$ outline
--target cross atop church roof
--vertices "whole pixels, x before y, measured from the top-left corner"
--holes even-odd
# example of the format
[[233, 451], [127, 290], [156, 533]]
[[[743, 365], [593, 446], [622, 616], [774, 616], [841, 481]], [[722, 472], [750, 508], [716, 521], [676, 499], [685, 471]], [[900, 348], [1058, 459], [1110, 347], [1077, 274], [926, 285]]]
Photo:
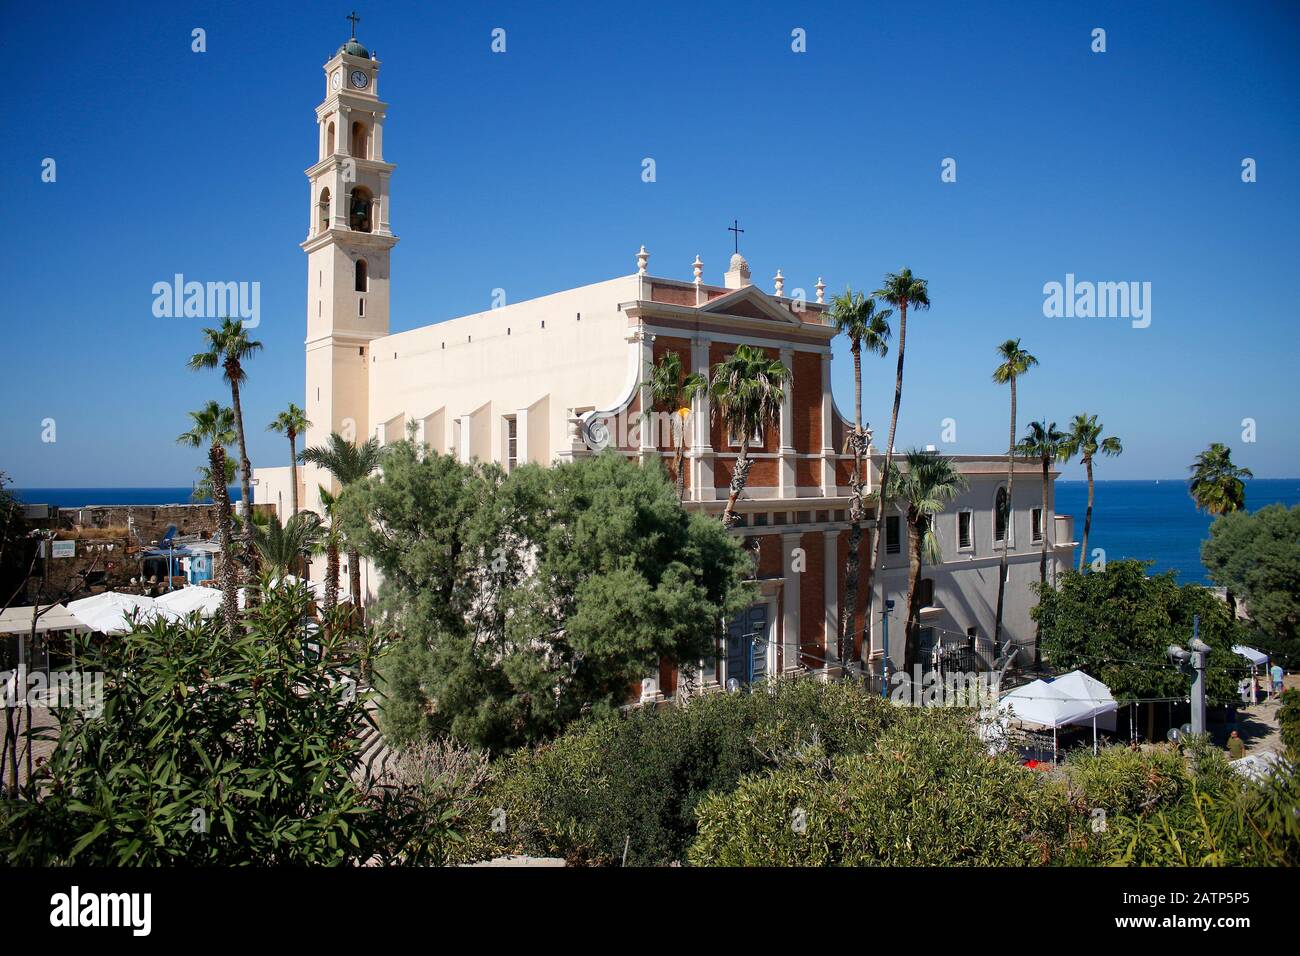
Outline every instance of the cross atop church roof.
[[734, 253], [739, 253], [739, 235], [746, 231], [738, 226], [738, 220], [733, 220], [733, 227], [728, 227], [728, 231], [732, 231], [734, 234]]

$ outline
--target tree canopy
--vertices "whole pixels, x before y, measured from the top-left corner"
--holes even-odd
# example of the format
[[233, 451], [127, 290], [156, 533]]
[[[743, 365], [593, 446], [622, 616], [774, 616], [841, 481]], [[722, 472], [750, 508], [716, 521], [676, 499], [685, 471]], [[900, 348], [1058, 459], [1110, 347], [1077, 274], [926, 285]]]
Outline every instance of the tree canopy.
[[1211, 526], [1209, 538], [1201, 544], [1201, 558], [1212, 580], [1245, 601], [1252, 627], [1260, 633], [1250, 640], [1267, 652], [1280, 657], [1292, 668], [1300, 663], [1300, 506], [1287, 507], [1276, 503], [1253, 512], [1231, 511], [1217, 518]]
[[612, 452], [551, 467], [524, 465], [507, 474], [493, 464], [463, 463], [408, 441], [387, 448], [383, 471], [344, 490], [337, 508], [347, 533], [375, 563], [384, 578], [379, 600], [399, 639], [379, 667], [387, 700], [382, 715], [390, 739], [400, 742], [427, 732], [448, 733], [467, 743], [499, 750], [549, 738], [585, 711], [608, 712], [623, 704], [637, 681], [655, 671], [661, 659], [691, 664], [712, 653], [723, 620], [748, 603], [749, 557], [716, 520], [684, 512], [661, 467], [642, 467]]
[[1240, 640], [1240, 630], [1227, 606], [1208, 589], [1197, 585], [1179, 585], [1173, 572], [1150, 576], [1145, 573], [1150, 562], [1124, 560], [1108, 562], [1104, 571], [1085, 574], [1069, 570], [1059, 579], [1057, 589], [1038, 587], [1040, 602], [1032, 613], [1041, 626], [1042, 653], [1046, 661], [1058, 672], [1079, 668], [1108, 685], [1117, 700], [1186, 696], [1192, 679], [1170, 662], [1166, 650], [1171, 643], [1186, 646], [1192, 636], [1194, 615], [1200, 615], [1199, 637], [1212, 648], [1207, 661], [1207, 697], [1221, 702], [1234, 697], [1243, 662], [1230, 648]]

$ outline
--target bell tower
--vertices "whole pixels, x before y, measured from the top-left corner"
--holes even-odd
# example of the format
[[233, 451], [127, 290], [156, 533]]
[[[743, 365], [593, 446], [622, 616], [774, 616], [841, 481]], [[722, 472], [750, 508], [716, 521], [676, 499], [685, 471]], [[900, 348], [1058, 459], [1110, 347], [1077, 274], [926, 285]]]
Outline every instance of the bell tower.
[[[308, 236], [301, 244], [308, 257], [305, 411], [312, 424], [305, 438], [307, 446], [324, 445], [332, 431], [362, 442], [370, 433], [368, 414], [368, 380], [371, 340], [389, 333], [390, 252], [398, 240], [391, 230], [389, 214], [390, 180], [394, 165], [384, 161], [382, 131], [387, 105], [378, 98], [380, 60], [356, 39], [356, 14], [352, 14], [352, 35], [324, 65], [324, 99], [316, 109], [318, 128], [318, 158], [305, 172], [310, 182], [310, 212]], [[304, 507], [319, 511], [318, 485], [330, 486], [329, 476], [311, 467], [303, 468]]]

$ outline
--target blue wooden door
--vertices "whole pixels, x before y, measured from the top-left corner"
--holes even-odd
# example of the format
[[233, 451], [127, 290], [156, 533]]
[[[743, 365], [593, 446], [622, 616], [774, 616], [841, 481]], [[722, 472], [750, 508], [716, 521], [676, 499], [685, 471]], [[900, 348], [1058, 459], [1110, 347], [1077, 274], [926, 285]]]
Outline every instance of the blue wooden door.
[[751, 607], [733, 619], [728, 628], [727, 651], [727, 680], [734, 678], [743, 686], [748, 686], [764, 679], [767, 671], [767, 604], [759, 604]]

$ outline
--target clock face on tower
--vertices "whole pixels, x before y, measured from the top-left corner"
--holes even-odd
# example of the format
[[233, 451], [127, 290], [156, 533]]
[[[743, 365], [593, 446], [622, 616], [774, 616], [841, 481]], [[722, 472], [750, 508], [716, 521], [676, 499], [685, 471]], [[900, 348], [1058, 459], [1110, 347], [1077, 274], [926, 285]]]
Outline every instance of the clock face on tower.
[[350, 81], [353, 86], [358, 89], [365, 89], [369, 83], [369, 77], [367, 73], [361, 70], [353, 70], [350, 75]]
[[332, 74], [331, 81], [331, 85], [334, 90], [340, 89], [342, 81], [342, 72], [337, 70]]

